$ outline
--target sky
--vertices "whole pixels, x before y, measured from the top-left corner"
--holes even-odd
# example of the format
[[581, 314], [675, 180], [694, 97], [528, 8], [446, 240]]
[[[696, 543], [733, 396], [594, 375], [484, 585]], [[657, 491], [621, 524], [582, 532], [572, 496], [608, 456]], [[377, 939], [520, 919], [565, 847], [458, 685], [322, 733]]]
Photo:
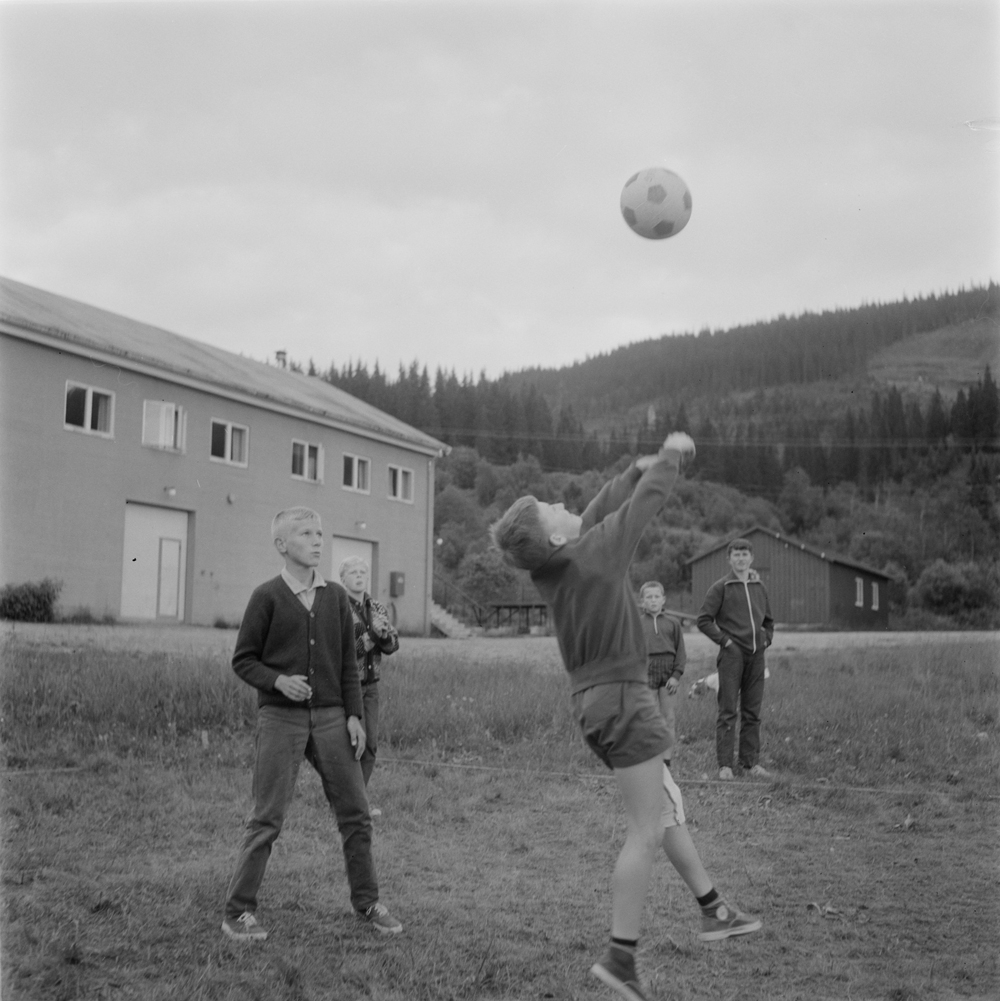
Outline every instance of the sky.
[[[571, 364], [638, 340], [937, 292], [1000, 279], [1000, 2], [865, 0], [673, 0], [393, 2], [190, 2], [0, 3], [0, 274], [264, 361], [279, 351], [322, 370], [361, 361], [391, 374], [412, 363], [469, 376]], [[631, 232], [620, 215], [620, 191], [632, 173], [651, 166], [665, 166], [685, 179], [694, 201], [690, 223], [671, 239], [650, 242]]]

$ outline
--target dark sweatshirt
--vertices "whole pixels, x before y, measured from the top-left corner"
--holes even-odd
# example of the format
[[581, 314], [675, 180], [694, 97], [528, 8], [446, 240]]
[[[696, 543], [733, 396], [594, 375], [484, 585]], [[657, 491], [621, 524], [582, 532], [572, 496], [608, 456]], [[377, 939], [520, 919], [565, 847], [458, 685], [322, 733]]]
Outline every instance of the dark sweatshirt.
[[580, 537], [554, 549], [546, 562], [530, 574], [533, 582], [550, 607], [562, 658], [575, 693], [598, 684], [614, 682], [647, 682], [646, 648], [636, 600], [628, 580], [628, 568], [644, 528], [663, 505], [678, 474], [679, 453], [668, 450], [660, 461], [642, 473], [634, 464], [606, 484], [584, 511]]
[[[354, 624], [347, 593], [340, 585], [330, 582], [316, 590], [312, 608], [308, 611], [280, 575], [255, 588], [248, 603], [237, 638], [232, 667], [240, 678], [259, 690], [258, 705], [312, 708], [343, 706], [347, 716], [362, 717], [363, 705], [355, 651]], [[275, 689], [274, 682], [280, 674], [304, 676], [312, 688], [312, 698], [303, 702], [294, 702]]]
[[730, 638], [748, 654], [764, 650], [772, 642], [774, 625], [766, 589], [758, 574], [751, 568], [748, 581], [744, 583], [733, 572], [713, 584], [708, 590], [697, 620], [697, 627], [715, 643], [721, 646]]

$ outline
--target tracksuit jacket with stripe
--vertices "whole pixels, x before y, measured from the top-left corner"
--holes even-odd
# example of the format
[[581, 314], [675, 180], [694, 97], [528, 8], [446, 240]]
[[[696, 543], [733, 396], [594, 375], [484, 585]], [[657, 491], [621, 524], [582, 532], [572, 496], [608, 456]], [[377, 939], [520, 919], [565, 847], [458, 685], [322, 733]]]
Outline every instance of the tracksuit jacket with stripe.
[[733, 571], [712, 585], [708, 590], [697, 620], [698, 629], [721, 647], [729, 638], [747, 653], [754, 654], [765, 649], [772, 642], [774, 627], [767, 591], [758, 574], [751, 568], [747, 582], [741, 581]]

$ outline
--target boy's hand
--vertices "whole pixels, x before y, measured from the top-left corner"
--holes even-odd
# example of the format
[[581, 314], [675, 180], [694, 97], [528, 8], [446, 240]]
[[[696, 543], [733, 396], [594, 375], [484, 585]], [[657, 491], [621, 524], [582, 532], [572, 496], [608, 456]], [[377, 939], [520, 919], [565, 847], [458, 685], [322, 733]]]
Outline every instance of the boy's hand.
[[635, 464], [636, 468], [643, 472], [657, 463], [659, 460], [659, 455], [645, 455], [636, 459]]
[[693, 458], [696, 452], [694, 440], [687, 433], [681, 432], [673, 432], [666, 437], [661, 448], [664, 450], [673, 450], [679, 452], [681, 455]]
[[291, 700], [297, 702], [304, 701], [311, 697], [312, 691], [311, 687], [303, 676], [294, 675], [290, 676], [280, 675], [274, 683], [274, 688]]
[[677, 678], [672, 676], [665, 682], [665, 688], [668, 695], [675, 695], [679, 688], [679, 682]]
[[349, 716], [347, 720], [347, 727], [351, 740], [351, 744], [355, 749], [355, 759], [360, 760], [364, 752], [366, 744], [366, 733], [358, 717], [354, 716]]
[[389, 627], [389, 622], [387, 617], [381, 612], [375, 612], [372, 617], [372, 629], [380, 638], [385, 638], [388, 633]]

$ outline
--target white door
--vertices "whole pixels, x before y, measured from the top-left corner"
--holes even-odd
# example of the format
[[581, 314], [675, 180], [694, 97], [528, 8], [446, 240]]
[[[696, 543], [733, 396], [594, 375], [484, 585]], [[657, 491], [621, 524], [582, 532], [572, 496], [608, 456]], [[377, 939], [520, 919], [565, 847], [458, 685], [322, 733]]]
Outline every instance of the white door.
[[[330, 558], [329, 566], [331, 571], [328, 579], [340, 583], [339, 568], [342, 561], [349, 556], [358, 556], [366, 560], [373, 576], [377, 571], [374, 562], [374, 543], [366, 541], [336, 536], [331, 536], [329, 540]], [[376, 594], [376, 590], [370, 578], [368, 589], [371, 594]]]
[[126, 506], [125, 517], [121, 612], [122, 619], [164, 620], [181, 621], [184, 615], [188, 515], [184, 511], [128, 502]]

